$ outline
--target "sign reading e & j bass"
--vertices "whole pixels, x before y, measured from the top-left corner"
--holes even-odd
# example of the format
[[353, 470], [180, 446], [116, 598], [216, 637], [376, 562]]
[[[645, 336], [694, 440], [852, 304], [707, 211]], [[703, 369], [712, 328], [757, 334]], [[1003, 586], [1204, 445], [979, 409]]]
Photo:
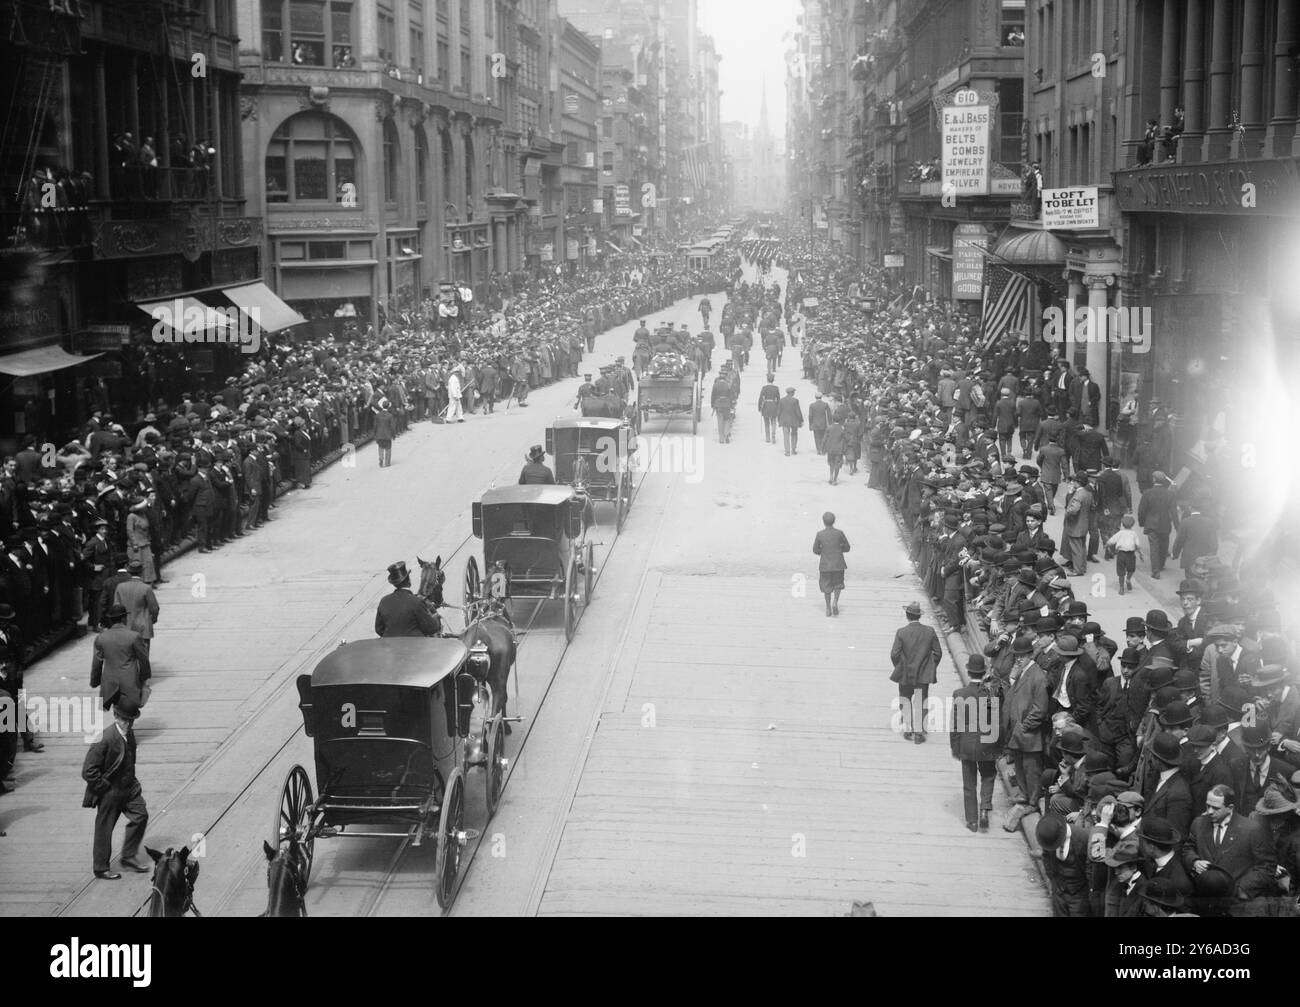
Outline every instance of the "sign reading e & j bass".
[[987, 195], [989, 191], [989, 164], [991, 109], [986, 105], [962, 106], [944, 107], [942, 114], [942, 190], [945, 195], [961, 196]]

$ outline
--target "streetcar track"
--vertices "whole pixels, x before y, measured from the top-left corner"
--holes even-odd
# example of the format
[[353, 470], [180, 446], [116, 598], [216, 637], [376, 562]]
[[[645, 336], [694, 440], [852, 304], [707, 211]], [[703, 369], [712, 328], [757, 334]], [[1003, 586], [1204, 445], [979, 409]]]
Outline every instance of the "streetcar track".
[[[251, 789], [268, 774], [286, 750], [305, 730], [300, 720], [291, 732], [239, 790], [224, 805], [208, 827], [199, 833], [206, 838], [211, 836]], [[374, 917], [384, 898], [391, 890], [404, 857], [412, 847], [408, 836], [400, 839], [381, 877], [360, 904], [360, 911], [349, 914], [365, 917]], [[563, 664], [572, 641], [565, 641], [551, 668], [502, 782], [503, 796], [537, 718]], [[261, 856], [254, 856], [219, 897], [209, 915], [217, 915], [249, 887], [251, 878], [265, 867]], [[484, 823], [484, 827], [461, 855], [455, 892], [457, 896], [491, 823]], [[603, 574], [621, 534], [616, 521], [611, 525], [614, 535], [593, 578], [593, 591]], [[519, 638], [518, 650], [522, 651], [534, 624], [545, 604], [545, 600], [539, 600]], [[298, 669], [314, 665], [324, 653], [338, 645], [328, 641], [316, 648], [307, 660], [295, 662]], [[264, 709], [298, 678], [295, 673], [287, 677], [263, 702]], [[629, 503], [629, 509], [653, 467], [645, 467], [637, 474]], [[476, 538], [472, 533], [465, 536], [444, 559], [444, 567]], [[673, 417], [669, 416], [654, 437], [653, 445], [657, 448], [673, 429]], [[88, 882], [68, 901], [69, 908], [93, 884]], [[585, 603], [575, 625], [575, 634], [588, 609]], [[548, 628], [541, 631], [550, 634], [563, 632], [562, 628]], [[144, 909], [143, 904], [130, 915], [139, 916]], [[450, 907], [438, 915], [449, 915]], [[705, 375], [700, 375], [701, 385]]]

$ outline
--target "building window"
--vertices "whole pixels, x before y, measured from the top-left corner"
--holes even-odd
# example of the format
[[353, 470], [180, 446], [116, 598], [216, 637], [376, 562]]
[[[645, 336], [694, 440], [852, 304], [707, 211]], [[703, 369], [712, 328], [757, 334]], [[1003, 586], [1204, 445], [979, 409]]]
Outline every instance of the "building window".
[[340, 120], [322, 113], [307, 112], [287, 120], [275, 133], [268, 147], [265, 159], [266, 197], [268, 203], [329, 202], [349, 206], [359, 205], [359, 195], [355, 144]]
[[428, 148], [426, 135], [423, 128], [417, 128], [415, 132], [416, 174], [416, 201], [422, 203], [427, 201]]
[[378, 11], [378, 54], [380, 59], [391, 65], [396, 62], [396, 22], [392, 7], [379, 6]]
[[450, 133], [445, 130], [439, 130], [442, 166], [441, 179], [442, 199], [448, 202], [452, 200], [454, 192], [452, 185], [453, 181], [454, 157]]
[[460, 87], [468, 93], [472, 88], [472, 71], [471, 54], [469, 50], [462, 48], [460, 52]]
[[424, 5], [423, 0], [408, 0], [408, 24], [409, 66], [418, 75], [423, 76], [425, 68], [425, 56], [423, 22], [423, 15]]
[[398, 201], [398, 169], [400, 157], [400, 150], [397, 139], [395, 127], [391, 118], [384, 121], [383, 136], [383, 162], [384, 196], [386, 205], [395, 206]]
[[1025, 0], [1003, 0], [1001, 7], [1001, 20], [1000, 29], [1002, 37], [1002, 44], [1008, 46], [1025, 46]]
[[537, 135], [539, 111], [537, 103], [521, 98], [518, 102], [518, 122], [520, 131], [526, 142], [531, 143]]
[[475, 155], [473, 142], [471, 137], [466, 135], [464, 139], [465, 214], [468, 221], [474, 201], [474, 167]]
[[347, 67], [356, 65], [352, 50], [354, 35], [354, 4], [349, 0], [267, 0], [262, 9], [262, 39], [264, 59], [270, 62], [290, 62], [297, 65]]
[[601, 136], [608, 138], [613, 136], [613, 116], [604, 116], [601, 120]]
[[459, 21], [461, 33], [467, 35], [471, 34], [471, 16], [469, 0], [459, 0]]
[[435, 8], [437, 21], [445, 24], [449, 22], [449, 4], [448, 0], [436, 0], [436, 4]]
[[450, 60], [448, 39], [443, 35], [438, 35], [436, 42], [436, 60], [437, 64], [436, 75], [438, 80], [446, 84], [449, 78], [449, 64]]

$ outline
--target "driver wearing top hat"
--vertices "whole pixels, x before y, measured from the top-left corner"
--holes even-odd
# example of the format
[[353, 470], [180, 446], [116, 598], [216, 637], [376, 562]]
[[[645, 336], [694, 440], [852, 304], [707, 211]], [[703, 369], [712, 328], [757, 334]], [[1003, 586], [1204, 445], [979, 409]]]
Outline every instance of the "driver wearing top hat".
[[522, 468], [518, 481], [519, 485], [552, 485], [556, 483], [554, 473], [544, 462], [545, 452], [541, 445], [534, 445], [528, 452], [526, 464]]
[[398, 561], [388, 567], [388, 582], [394, 586], [394, 591], [380, 600], [376, 613], [375, 632], [380, 637], [435, 637], [440, 635], [442, 626], [439, 618], [423, 600], [412, 593], [410, 574], [404, 561]]

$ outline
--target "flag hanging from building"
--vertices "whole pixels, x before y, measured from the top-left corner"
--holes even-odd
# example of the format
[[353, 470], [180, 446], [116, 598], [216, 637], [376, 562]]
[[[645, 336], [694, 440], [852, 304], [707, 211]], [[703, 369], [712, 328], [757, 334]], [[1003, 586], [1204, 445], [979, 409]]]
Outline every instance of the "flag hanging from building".
[[697, 191], [704, 189], [707, 184], [708, 166], [708, 143], [703, 143], [686, 148], [683, 158], [686, 177]]
[[994, 263], [988, 263], [988, 271], [991, 275], [984, 292], [982, 323], [983, 330], [982, 351], [987, 352], [1003, 335], [1012, 330], [1024, 330], [1028, 327], [1030, 291], [1029, 281], [1021, 274], [1012, 272]]

